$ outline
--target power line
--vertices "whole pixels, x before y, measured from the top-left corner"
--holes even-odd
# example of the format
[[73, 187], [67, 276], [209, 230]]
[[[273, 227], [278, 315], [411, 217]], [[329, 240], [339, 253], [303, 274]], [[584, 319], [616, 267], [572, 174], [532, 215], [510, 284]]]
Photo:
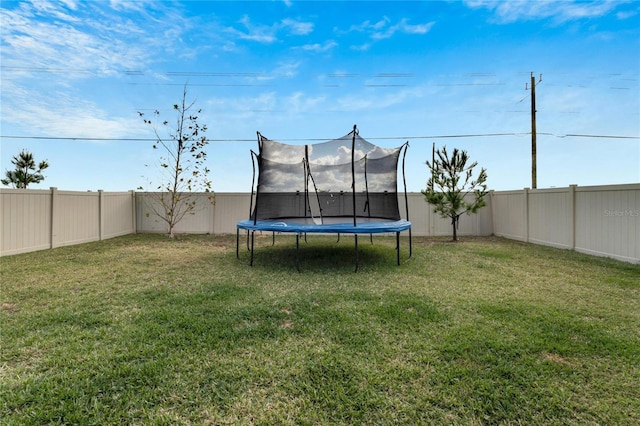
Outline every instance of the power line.
[[[5, 135], [0, 135], [0, 139], [21, 139], [44, 140], [56, 140], [79, 141], [123, 141], [146, 142], [155, 142], [159, 140], [159, 138], [118, 138], [96, 137], [62, 137], [40, 136]], [[244, 142], [257, 141], [254, 137], [253, 139], [208, 139], [209, 141], [216, 142]]]
[[[277, 73], [270, 73], [251, 71], [205, 71], [189, 70], [185, 71], [129, 69], [115, 68], [85, 68], [62, 66], [56, 67], [34, 66], [0, 65], [0, 69], [5, 73], [40, 73], [63, 74], [113, 75], [118, 74], [131, 77], [152, 77], [156, 75], [163, 75], [167, 77], [236, 78], [247, 78], [251, 79], [272, 78], [282, 76]], [[330, 78], [393, 78], [408, 79], [426, 77], [427, 73], [423, 74], [411, 72], [380, 72], [371, 74], [343, 72], [341, 73], [307, 73], [307, 75], [323, 76]], [[463, 73], [451, 73], [430, 75], [434, 78], [448, 80], [460, 78], [500, 78], [506, 75], [517, 75], [529, 74], [529, 72], [520, 72], [501, 74], [493, 72], [467, 72]], [[609, 73], [574, 75], [572, 77], [585, 78], [590, 81], [597, 80], [615, 80], [631, 82], [638, 82], [637, 76], [620, 72], [618, 73]], [[446, 86], [464, 86], [505, 85], [500, 82], [478, 82], [470, 83], [460, 82], [462, 83], [440, 84]], [[629, 88], [625, 86], [613, 86], [608, 88], [616, 90]]]
[[[499, 137], [514, 136], [518, 137], [531, 135], [531, 132], [511, 132], [507, 133], [462, 134], [444, 135], [401, 136], [377, 137], [366, 137], [367, 140], [409, 140], [432, 139], [465, 138], [494, 137]], [[60, 137], [36, 135], [0, 135], [0, 139], [11, 139], [52, 140], [81, 141], [109, 141], [156, 142], [159, 138], [118, 138], [96, 137]], [[571, 133], [560, 135], [552, 133], [541, 132], [537, 132], [537, 135], [549, 136], [559, 138], [589, 138], [612, 139], [619, 139], [640, 140], [640, 136], [614, 135], [580, 134], [575, 134]], [[277, 139], [281, 141], [326, 141], [336, 139], [334, 138], [290, 138], [286, 139]], [[248, 139], [239, 139], [207, 139], [211, 142], [255, 142], [256, 138]]]
[[[560, 138], [572, 137], [591, 138], [601, 138], [622, 139], [640, 139], [640, 137], [638, 136], [621, 136], [603, 135], [581, 134], [568, 134], [564, 135], [551, 135]], [[537, 133], [540, 134], [548, 135], [550, 134], [544, 133]]]

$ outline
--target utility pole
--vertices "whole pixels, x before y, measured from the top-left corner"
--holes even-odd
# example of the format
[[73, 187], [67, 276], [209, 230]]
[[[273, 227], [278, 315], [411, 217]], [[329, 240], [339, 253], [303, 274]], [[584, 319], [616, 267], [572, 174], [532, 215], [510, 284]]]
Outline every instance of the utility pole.
[[536, 85], [542, 81], [542, 74], [540, 74], [538, 82], [536, 83], [534, 74], [535, 73], [531, 72], [531, 133], [531, 145], [532, 167], [531, 173], [532, 181], [532, 189], [537, 189], [537, 142], [536, 119], [536, 104], [535, 89]]

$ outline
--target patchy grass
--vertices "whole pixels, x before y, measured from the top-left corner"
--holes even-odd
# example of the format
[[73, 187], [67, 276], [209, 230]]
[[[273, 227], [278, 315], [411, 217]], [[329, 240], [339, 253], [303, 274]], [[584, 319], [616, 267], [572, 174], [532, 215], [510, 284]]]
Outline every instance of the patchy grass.
[[2, 281], [0, 305], [2, 348], [0, 374], [0, 417], [6, 425], [79, 424], [640, 424], [640, 266], [495, 238], [464, 239], [456, 244], [436, 239], [414, 239], [413, 258], [407, 259], [408, 244], [402, 239], [402, 265], [397, 267], [393, 237], [360, 238], [360, 271], [354, 274], [353, 238], [311, 236], [300, 247], [301, 274], [295, 268], [295, 239], [281, 235], [271, 248], [271, 236], [258, 238], [254, 267], [249, 267], [246, 247], [241, 247], [241, 260], [235, 258], [235, 237], [183, 236], [174, 241], [158, 235], [133, 235], [101, 242], [0, 258]]

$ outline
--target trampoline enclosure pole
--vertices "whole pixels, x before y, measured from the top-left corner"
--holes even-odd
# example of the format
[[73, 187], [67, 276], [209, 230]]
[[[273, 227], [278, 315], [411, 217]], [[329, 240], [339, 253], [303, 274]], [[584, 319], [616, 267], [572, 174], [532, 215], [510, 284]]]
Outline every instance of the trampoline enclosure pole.
[[253, 266], [254, 256], [254, 235], [255, 231], [251, 231], [251, 247], [250, 262], [250, 266]]
[[[357, 127], [354, 123], [353, 129], [352, 142], [351, 162], [352, 176], [352, 190], [353, 212], [353, 221], [355, 227], [357, 225], [356, 214], [356, 198], [355, 175], [355, 143]], [[356, 245], [357, 243], [357, 236], [356, 238]]]
[[353, 272], [357, 272], [359, 267], [358, 256], [358, 234], [354, 234], [355, 248], [355, 271]]

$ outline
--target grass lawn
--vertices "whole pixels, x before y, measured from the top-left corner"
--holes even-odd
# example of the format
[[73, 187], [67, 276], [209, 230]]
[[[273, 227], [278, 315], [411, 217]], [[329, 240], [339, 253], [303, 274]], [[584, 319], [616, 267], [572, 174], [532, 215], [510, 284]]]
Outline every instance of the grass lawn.
[[172, 241], [161, 235], [132, 235], [111, 240], [1, 258], [1, 303], [0, 423], [8, 425], [76, 424], [314, 424], [479, 424], [640, 425], [640, 266], [496, 238], [467, 238], [456, 244], [437, 239], [414, 238], [413, 258], [408, 258], [406, 239], [402, 244], [401, 267], [396, 265], [393, 237], [360, 238], [360, 270], [354, 274], [353, 237], [310, 236], [300, 251], [301, 274], [295, 269], [295, 238], [281, 235], [272, 248], [270, 236], [257, 238], [254, 267], [249, 267], [246, 246], [236, 260], [234, 236], [182, 236]]

